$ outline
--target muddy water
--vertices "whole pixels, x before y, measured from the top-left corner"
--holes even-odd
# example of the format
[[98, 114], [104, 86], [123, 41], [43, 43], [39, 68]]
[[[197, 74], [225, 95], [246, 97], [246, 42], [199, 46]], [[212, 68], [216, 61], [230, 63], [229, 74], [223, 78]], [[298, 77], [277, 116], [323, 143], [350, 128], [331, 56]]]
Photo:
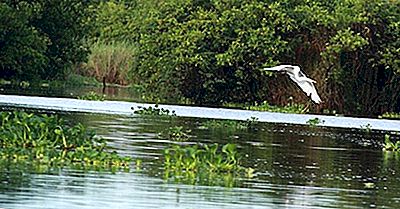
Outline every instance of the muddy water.
[[[257, 130], [214, 130], [199, 128], [204, 119], [186, 118], [168, 119], [96, 114], [60, 114], [68, 120], [83, 123], [89, 127], [95, 129], [98, 135], [107, 139], [111, 148], [123, 155], [127, 155], [142, 161], [141, 166], [137, 168], [133, 165], [129, 172], [86, 171], [70, 168], [31, 168], [7, 164], [0, 164], [0, 207], [5, 208], [186, 208], [312, 208], [364, 208], [368, 207], [397, 208], [400, 200], [400, 181], [398, 157], [381, 151], [376, 141], [383, 138], [382, 133], [363, 133], [358, 130], [351, 130], [280, 125], [261, 123], [256, 126]], [[177, 125], [192, 130], [189, 143], [236, 143], [244, 165], [255, 169], [255, 177], [230, 180], [217, 179], [194, 184], [184, 180], [178, 181], [164, 178], [162, 153], [164, 149], [174, 142], [158, 137], [158, 133], [169, 127]]]

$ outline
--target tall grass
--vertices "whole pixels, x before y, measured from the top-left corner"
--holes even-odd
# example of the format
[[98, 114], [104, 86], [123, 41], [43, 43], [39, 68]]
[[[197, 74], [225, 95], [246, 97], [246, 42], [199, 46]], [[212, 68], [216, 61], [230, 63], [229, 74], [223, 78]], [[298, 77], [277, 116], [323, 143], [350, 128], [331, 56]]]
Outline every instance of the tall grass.
[[135, 55], [135, 48], [132, 44], [124, 42], [114, 42], [110, 43], [96, 42], [91, 46], [91, 53], [85, 66], [81, 68], [79, 73], [88, 76], [96, 78], [98, 81], [102, 81], [104, 78], [107, 83], [119, 84], [122, 85], [126, 85], [129, 83], [128, 74], [132, 67], [134, 63]]

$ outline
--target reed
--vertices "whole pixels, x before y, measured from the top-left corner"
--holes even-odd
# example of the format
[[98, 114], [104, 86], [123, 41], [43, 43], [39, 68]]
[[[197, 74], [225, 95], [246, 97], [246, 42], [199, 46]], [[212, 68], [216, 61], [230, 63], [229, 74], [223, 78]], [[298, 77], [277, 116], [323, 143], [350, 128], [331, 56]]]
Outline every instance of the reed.
[[109, 43], [99, 42], [95, 42], [91, 47], [91, 53], [88, 58], [88, 62], [81, 68], [79, 74], [87, 76], [97, 78], [95, 79], [102, 82], [104, 78], [106, 83], [110, 83], [122, 85], [127, 85], [129, 82], [128, 76], [128, 72], [132, 69], [134, 63], [135, 57], [135, 47], [131, 44], [124, 42], [113, 42]]

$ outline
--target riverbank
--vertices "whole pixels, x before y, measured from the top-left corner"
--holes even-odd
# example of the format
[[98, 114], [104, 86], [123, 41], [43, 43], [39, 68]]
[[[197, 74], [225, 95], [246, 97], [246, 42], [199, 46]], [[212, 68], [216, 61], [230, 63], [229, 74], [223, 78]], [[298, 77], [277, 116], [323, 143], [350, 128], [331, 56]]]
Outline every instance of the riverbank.
[[[209, 118], [217, 119], [246, 120], [252, 117], [258, 118], [258, 121], [263, 122], [302, 125], [310, 125], [310, 121], [314, 121], [318, 119], [319, 123], [313, 125], [327, 127], [350, 128], [360, 128], [367, 127], [372, 130], [396, 131], [400, 131], [400, 121], [394, 120], [365, 118], [345, 117], [330, 116], [310, 114], [293, 114], [285, 113], [265, 112], [249, 110], [244, 110], [221, 108], [198, 107], [174, 105], [159, 105], [159, 108], [163, 108], [172, 111], [174, 110], [177, 116], [184, 117]], [[145, 107], [154, 106], [154, 104], [116, 101], [90, 101], [66, 98], [57, 98], [30, 96], [4, 95], [0, 95], [0, 107], [22, 107], [42, 109], [58, 111], [66, 111], [109, 114], [134, 115], [132, 108], [137, 110], [140, 106]]]

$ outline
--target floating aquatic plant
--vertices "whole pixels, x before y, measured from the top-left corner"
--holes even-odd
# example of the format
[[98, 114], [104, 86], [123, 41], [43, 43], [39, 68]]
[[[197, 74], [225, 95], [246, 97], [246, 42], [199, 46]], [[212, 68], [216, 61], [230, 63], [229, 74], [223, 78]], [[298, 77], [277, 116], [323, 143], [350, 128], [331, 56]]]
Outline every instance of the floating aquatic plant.
[[368, 182], [364, 183], [364, 188], [367, 189], [371, 189], [375, 188], [376, 184], [375, 186], [375, 183], [371, 182]]
[[164, 155], [165, 175], [168, 179], [171, 175], [175, 178], [184, 178], [194, 183], [203, 182], [205, 177], [210, 181], [208, 177], [213, 176], [218, 179], [224, 179], [220, 176], [230, 176], [232, 181], [236, 177], [244, 176], [251, 177], [254, 170], [250, 168], [246, 168], [241, 165], [237, 150], [235, 144], [227, 144], [221, 147], [217, 144], [213, 144], [211, 145], [206, 145], [202, 146], [196, 145], [175, 145], [165, 150]]
[[379, 118], [396, 119], [399, 119], [400, 117], [400, 113], [391, 112], [387, 112], [379, 116]]
[[363, 132], [367, 133], [371, 133], [372, 129], [371, 123], [370, 125], [369, 123], [365, 125], [361, 125], [360, 127]]
[[318, 118], [312, 118], [314, 119], [310, 119], [306, 122], [309, 126], [314, 127], [315, 127], [320, 124], [325, 122], [325, 121]]
[[383, 150], [388, 151], [400, 151], [400, 141], [398, 141], [394, 143], [390, 140], [390, 135], [386, 134], [385, 137], [384, 147]]
[[44, 114], [40, 115], [19, 111], [17, 112], [2, 112], [0, 115], [0, 160], [4, 161], [21, 162], [29, 162], [33, 164], [56, 166], [77, 166], [87, 168], [91, 167], [96, 168], [127, 168], [131, 159], [128, 157], [121, 157], [115, 152], [107, 152], [106, 147], [106, 140], [95, 136], [94, 132], [88, 131], [81, 123], [74, 126], [68, 125], [65, 121], [53, 115], [48, 116]]
[[158, 107], [157, 103], [154, 107], [150, 106], [146, 108], [147, 107], [139, 106], [138, 105], [138, 110], [134, 110], [134, 107], [130, 108], [135, 111], [133, 112], [136, 114], [144, 115], [161, 116], [176, 116], [175, 112], [174, 110], [170, 112], [170, 110], [162, 108], [158, 108]]
[[20, 87], [23, 88], [27, 88], [31, 85], [30, 82], [26, 81], [21, 81], [19, 84]]
[[182, 127], [184, 126], [172, 126], [174, 127], [169, 127], [169, 128], [160, 133], [159, 132], [159, 137], [164, 138], [175, 141], [185, 141], [189, 139], [190, 137], [189, 133], [192, 131], [190, 129], [186, 130]]
[[105, 99], [105, 95], [100, 95], [93, 91], [91, 91], [86, 94], [81, 96], [78, 96], [78, 99], [84, 100], [99, 101], [104, 101]]
[[239, 130], [250, 129], [254, 128], [257, 123], [258, 125], [258, 118], [252, 117], [251, 118], [246, 120], [247, 121], [228, 120], [208, 120], [204, 122], [202, 122], [200, 127], [202, 128], [213, 129], [237, 129]]
[[289, 113], [296, 113], [300, 114], [309, 112], [308, 108], [306, 108], [304, 104], [298, 104], [290, 103], [285, 106], [280, 106], [282, 107], [271, 105], [266, 101], [264, 101], [264, 102], [252, 104], [234, 104], [230, 103], [228, 104], [224, 104], [224, 106], [231, 107], [236, 107], [249, 110], [264, 111], [274, 112]]

